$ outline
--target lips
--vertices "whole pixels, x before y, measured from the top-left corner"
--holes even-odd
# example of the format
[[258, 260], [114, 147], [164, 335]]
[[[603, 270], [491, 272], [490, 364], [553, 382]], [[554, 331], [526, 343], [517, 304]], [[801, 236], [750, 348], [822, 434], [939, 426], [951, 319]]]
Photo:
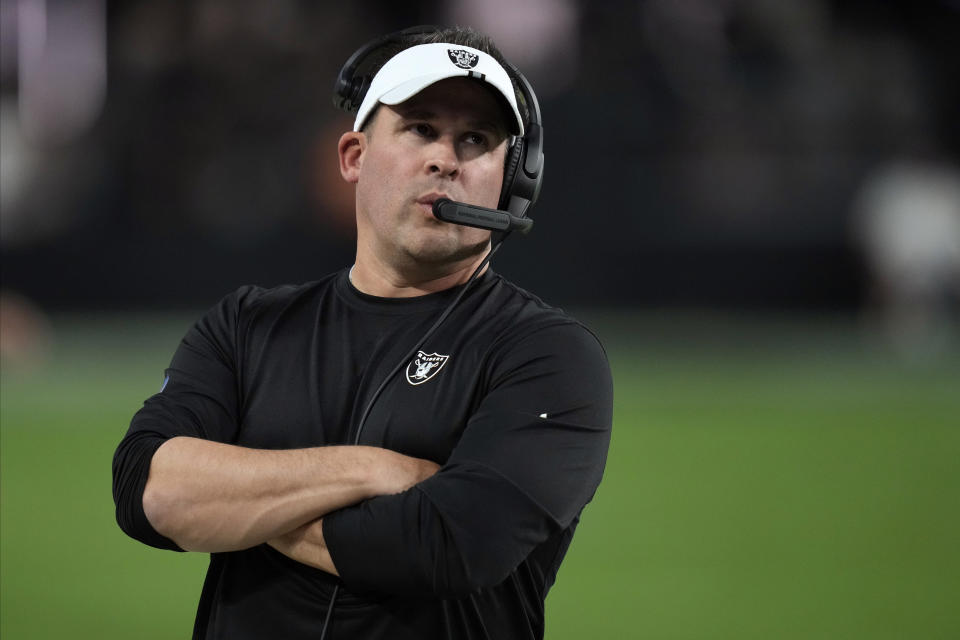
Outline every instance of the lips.
[[432, 207], [433, 203], [437, 200], [441, 198], [446, 198], [451, 199], [449, 195], [443, 193], [437, 192], [432, 192], [419, 197], [416, 201], [419, 204], [423, 204]]
[[442, 198], [450, 198], [450, 196], [441, 192], [430, 192], [419, 197], [415, 201], [420, 207], [426, 216], [437, 222], [439, 222], [435, 217], [433, 211], [433, 206], [434, 202]]

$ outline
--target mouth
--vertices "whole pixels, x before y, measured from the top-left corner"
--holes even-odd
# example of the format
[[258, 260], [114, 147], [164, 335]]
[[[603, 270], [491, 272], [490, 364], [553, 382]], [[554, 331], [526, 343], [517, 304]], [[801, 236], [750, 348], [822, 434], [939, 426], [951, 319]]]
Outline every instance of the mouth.
[[424, 204], [432, 206], [435, 201], [442, 198], [446, 198], [451, 199], [449, 195], [439, 192], [432, 192], [421, 196], [415, 201], [419, 204]]
[[450, 196], [446, 194], [438, 192], [431, 192], [417, 198], [415, 202], [433, 219], [433, 205], [435, 201], [442, 198], [446, 198], [450, 199]]

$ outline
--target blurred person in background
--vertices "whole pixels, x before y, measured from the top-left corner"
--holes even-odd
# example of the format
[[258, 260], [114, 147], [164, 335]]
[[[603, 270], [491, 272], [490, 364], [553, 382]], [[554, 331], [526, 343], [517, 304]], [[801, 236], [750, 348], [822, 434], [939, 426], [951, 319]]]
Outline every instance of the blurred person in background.
[[864, 252], [872, 279], [872, 310], [878, 315], [883, 335], [891, 346], [907, 360], [924, 361], [949, 352], [960, 334], [958, 319], [958, 305], [960, 301], [960, 169], [946, 162], [930, 159], [923, 160], [904, 157], [884, 165], [868, 177], [857, 195], [854, 205], [854, 228], [856, 239]]
[[[585, 326], [493, 273], [488, 260], [505, 235], [491, 232], [491, 218], [522, 229], [542, 178], [541, 131], [536, 96], [485, 35], [461, 29], [415, 29], [385, 37], [357, 51], [341, 71], [335, 101], [358, 112], [354, 126], [337, 143], [342, 178], [356, 185], [357, 246], [354, 266], [302, 286], [243, 287], [222, 300], [188, 332], [173, 357], [161, 391], [146, 401], [115, 452], [113, 474], [118, 523], [127, 534], [153, 547], [211, 553], [194, 629], [194, 638], [543, 638], [545, 600], [584, 508], [602, 479], [612, 423], [612, 380], [603, 347]], [[437, 219], [453, 205], [457, 225]]]

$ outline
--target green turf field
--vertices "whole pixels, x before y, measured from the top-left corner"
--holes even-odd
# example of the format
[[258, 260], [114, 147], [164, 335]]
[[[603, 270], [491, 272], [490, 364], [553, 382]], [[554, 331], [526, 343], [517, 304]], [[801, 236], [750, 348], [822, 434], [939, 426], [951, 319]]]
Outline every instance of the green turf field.
[[[861, 338], [853, 326], [828, 321], [743, 323], [727, 318], [661, 318], [650, 316], [597, 316], [591, 321], [608, 345], [616, 382], [616, 422], [606, 477], [579, 530], [547, 604], [547, 638], [738, 639], [960, 639], [960, 355], [954, 353], [923, 364], [903, 364]], [[3, 367], [0, 408], [0, 636], [5, 640], [44, 638], [188, 638], [207, 557], [156, 551], [126, 538], [114, 523], [110, 471], [111, 453], [141, 401], [159, 387], [163, 369], [188, 319], [129, 316], [59, 319], [53, 356], [45, 368]]]

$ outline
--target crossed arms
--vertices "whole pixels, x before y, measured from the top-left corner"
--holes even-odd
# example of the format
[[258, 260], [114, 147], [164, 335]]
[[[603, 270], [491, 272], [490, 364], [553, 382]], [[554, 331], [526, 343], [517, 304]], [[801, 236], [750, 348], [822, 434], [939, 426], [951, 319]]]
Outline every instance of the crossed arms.
[[249, 449], [190, 437], [176, 437], [166, 441], [153, 455], [143, 497], [144, 514], [157, 531], [187, 551], [220, 552], [245, 549], [265, 542], [295, 560], [336, 575], [337, 571], [324, 542], [321, 517], [328, 513], [375, 496], [400, 493], [437, 472], [438, 465], [430, 461], [406, 456], [386, 449], [364, 446], [335, 446], [281, 451]]
[[[609, 440], [612, 409], [610, 370], [598, 341], [573, 323], [525, 324], [523, 333], [500, 345], [481, 404], [473, 412], [443, 466], [378, 447], [334, 446], [299, 448], [249, 448], [233, 445], [246, 408], [239, 389], [262, 371], [244, 371], [234, 345], [248, 329], [237, 326], [235, 304], [227, 301], [189, 332], [174, 356], [169, 386], [146, 402], [114, 456], [114, 496], [119, 526], [135, 539], [159, 548], [215, 552], [247, 549], [265, 543], [296, 561], [338, 575], [352, 590], [449, 598], [501, 583], [534, 549], [550, 540], [546, 563], [560, 553], [565, 534], [600, 482]], [[259, 351], [248, 355], [256, 363], [261, 356]]]

